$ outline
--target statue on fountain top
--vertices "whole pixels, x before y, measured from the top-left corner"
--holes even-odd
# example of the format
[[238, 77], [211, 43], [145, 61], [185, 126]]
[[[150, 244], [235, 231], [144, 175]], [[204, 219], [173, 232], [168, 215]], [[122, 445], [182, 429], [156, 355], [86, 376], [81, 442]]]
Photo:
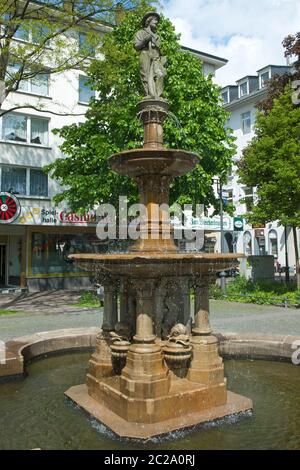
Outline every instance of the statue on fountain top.
[[156, 34], [157, 26], [160, 20], [160, 15], [156, 12], [149, 12], [144, 15], [142, 22], [143, 29], [137, 32], [134, 42], [134, 46], [137, 51], [140, 51], [140, 70], [141, 78], [147, 99], [153, 98], [156, 99], [160, 99], [163, 93], [164, 85], [164, 78], [167, 74], [165, 69], [166, 57], [162, 56], [160, 51], [161, 43], [160, 37]]

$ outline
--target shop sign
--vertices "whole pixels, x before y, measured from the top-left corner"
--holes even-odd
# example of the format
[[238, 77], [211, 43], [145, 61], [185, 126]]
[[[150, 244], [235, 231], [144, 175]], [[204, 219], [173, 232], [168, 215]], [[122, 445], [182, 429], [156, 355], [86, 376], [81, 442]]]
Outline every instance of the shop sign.
[[[187, 217], [183, 227], [178, 220], [175, 219], [171, 221], [175, 228], [199, 230], [220, 231], [221, 229], [221, 220], [219, 216], [214, 217], [203, 217], [199, 218], [191, 217]], [[225, 216], [223, 218], [223, 229], [229, 231], [233, 231], [233, 218]]]
[[68, 226], [72, 225], [77, 226], [97, 226], [97, 217], [94, 211], [90, 211], [81, 215], [71, 211], [65, 209], [61, 209], [53, 207], [47, 208], [35, 207], [31, 207], [27, 206], [22, 208], [19, 218], [15, 220], [15, 224], [28, 225], [37, 225], [60, 226]]
[[19, 201], [15, 195], [7, 192], [0, 192], [0, 224], [8, 224], [12, 223], [20, 216], [21, 206]]
[[237, 217], [239, 216], [235, 217], [234, 218], [234, 231], [243, 231], [244, 227], [244, 219], [241, 217]]

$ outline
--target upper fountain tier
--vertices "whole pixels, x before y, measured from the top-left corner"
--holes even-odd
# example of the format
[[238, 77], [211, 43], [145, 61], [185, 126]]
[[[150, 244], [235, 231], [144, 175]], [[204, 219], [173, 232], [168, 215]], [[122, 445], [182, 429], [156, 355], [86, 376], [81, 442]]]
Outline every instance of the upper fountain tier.
[[112, 169], [120, 174], [134, 178], [146, 175], [157, 175], [157, 177], [168, 176], [172, 178], [182, 175], [194, 169], [200, 158], [195, 154], [187, 151], [175, 149], [167, 149], [163, 147], [163, 125], [168, 113], [168, 104], [165, 100], [159, 99], [145, 99], [138, 104], [138, 115], [143, 122], [144, 130], [144, 144], [142, 148], [138, 149], [127, 150], [113, 155], [109, 158], [109, 163]]

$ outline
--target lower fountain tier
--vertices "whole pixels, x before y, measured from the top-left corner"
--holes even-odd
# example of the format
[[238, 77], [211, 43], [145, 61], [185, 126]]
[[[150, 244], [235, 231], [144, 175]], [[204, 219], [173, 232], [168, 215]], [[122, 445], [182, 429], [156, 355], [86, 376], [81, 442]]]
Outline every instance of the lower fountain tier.
[[95, 419], [110, 429], [118, 436], [136, 439], [145, 439], [192, 427], [201, 423], [211, 421], [251, 410], [253, 405], [251, 399], [227, 391], [224, 383], [212, 387], [190, 382], [183, 379], [174, 382], [167, 396], [151, 399], [138, 400], [130, 398], [119, 392], [119, 377], [112, 377], [103, 381], [95, 381], [93, 396], [88, 393], [88, 389], [85, 384], [72, 387], [65, 392], [66, 396]]
[[79, 266], [85, 270], [92, 272], [99, 267], [103, 271], [118, 276], [136, 277], [140, 278], [142, 277], [153, 278], [163, 276], [203, 276], [212, 275], [218, 272], [238, 266], [238, 259], [243, 258], [244, 254], [220, 254], [214, 253], [210, 254], [200, 253], [139, 253], [111, 254], [76, 254], [70, 255], [70, 258], [75, 260]]
[[163, 176], [170, 176], [175, 177], [183, 175], [193, 170], [196, 165], [199, 161], [199, 157], [195, 154], [184, 150], [158, 148], [154, 149], [142, 148], [140, 149], [134, 149], [125, 151], [111, 156], [108, 160], [111, 168], [121, 175], [133, 177], [144, 175], [149, 175], [153, 174]]

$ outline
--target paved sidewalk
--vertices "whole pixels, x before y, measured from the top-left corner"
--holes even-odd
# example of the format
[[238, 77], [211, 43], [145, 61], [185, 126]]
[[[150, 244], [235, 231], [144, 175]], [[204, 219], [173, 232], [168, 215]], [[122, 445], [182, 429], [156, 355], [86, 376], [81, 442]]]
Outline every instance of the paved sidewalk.
[[[30, 293], [23, 293], [18, 295], [8, 294], [0, 294], [0, 309], [7, 309], [19, 311], [27, 313], [38, 314], [53, 313], [62, 313], [79, 310], [77, 305], [76, 305], [80, 297], [80, 292], [78, 291], [52, 290], [54, 291], [49, 291]], [[88, 310], [85, 308], [80, 308], [80, 310]]]
[[[211, 301], [211, 323], [215, 332], [222, 333], [247, 333], [266, 334], [289, 335], [300, 335], [300, 309], [287, 309], [279, 307], [265, 306], [219, 301]], [[46, 300], [47, 296], [35, 297], [33, 307], [37, 302], [37, 307], [34, 314], [16, 314], [0, 316], [0, 340], [4, 341], [29, 334], [68, 328], [98, 327], [102, 325], [103, 309], [87, 309], [83, 310], [70, 306], [69, 312], [59, 306], [59, 295], [56, 299], [56, 303], [51, 310]], [[15, 305], [11, 305], [9, 309], [15, 309]], [[48, 313], [50, 309], [53, 313]]]

